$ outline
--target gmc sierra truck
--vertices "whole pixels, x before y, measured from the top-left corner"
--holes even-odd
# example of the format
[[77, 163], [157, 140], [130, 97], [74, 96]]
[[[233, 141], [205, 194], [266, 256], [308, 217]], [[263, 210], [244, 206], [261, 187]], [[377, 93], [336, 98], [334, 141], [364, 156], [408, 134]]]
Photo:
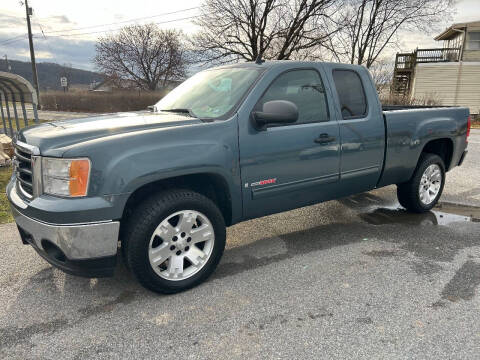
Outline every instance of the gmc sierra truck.
[[396, 184], [399, 203], [411, 212], [426, 212], [435, 206], [443, 190], [446, 172], [461, 164], [465, 157], [470, 126], [469, 109], [459, 107], [436, 107], [426, 108], [392, 107], [383, 109], [368, 70], [364, 67], [334, 63], [284, 61], [262, 62], [258, 61], [219, 67], [200, 72], [178, 86], [148, 111], [114, 114], [40, 124], [20, 131], [14, 141], [15, 149], [14, 172], [6, 190], [23, 243], [29, 244], [48, 262], [68, 273], [91, 277], [113, 276], [118, 251], [122, 252], [127, 266], [144, 287], [160, 293], [173, 293], [190, 288], [202, 282], [212, 273], [219, 262], [225, 247], [226, 227], [242, 221]]

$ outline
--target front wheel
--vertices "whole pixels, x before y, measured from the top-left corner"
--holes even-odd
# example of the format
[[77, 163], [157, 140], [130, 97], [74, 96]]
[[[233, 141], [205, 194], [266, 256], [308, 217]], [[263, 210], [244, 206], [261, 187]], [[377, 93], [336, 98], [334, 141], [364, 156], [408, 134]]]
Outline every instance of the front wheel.
[[216, 205], [209, 199], [200, 194], [187, 190], [172, 190], [161, 193], [141, 204], [134, 212], [127, 225], [126, 236], [122, 244], [125, 248], [125, 256], [129, 267], [141, 284], [150, 290], [160, 293], [175, 293], [195, 286], [205, 280], [215, 269], [223, 253], [226, 234], [223, 216]]
[[435, 154], [423, 153], [420, 158], [416, 169], [411, 179], [405, 183], [397, 185], [397, 196], [401, 205], [409, 211], [420, 213], [431, 210], [437, 203], [442, 193], [445, 181], [445, 166], [442, 158]]

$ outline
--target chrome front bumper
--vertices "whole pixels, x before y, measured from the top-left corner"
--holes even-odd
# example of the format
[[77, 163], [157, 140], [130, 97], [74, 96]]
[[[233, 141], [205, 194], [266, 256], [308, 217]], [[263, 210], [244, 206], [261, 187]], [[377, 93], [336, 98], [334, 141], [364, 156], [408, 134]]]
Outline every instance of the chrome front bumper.
[[[22, 210], [27, 210], [30, 204], [22, 199], [17, 192], [16, 182], [12, 181], [7, 188], [7, 196], [11, 203], [11, 207], [14, 219], [18, 226], [24, 242], [28, 242], [38, 250], [42, 251], [47, 255], [52, 248], [56, 248], [69, 260], [79, 260], [108, 257], [115, 256], [117, 252], [120, 223], [119, 221], [104, 221], [75, 224], [55, 224], [35, 219], [24, 214]], [[59, 212], [57, 216], [62, 216]]]
[[[23, 243], [31, 245], [37, 252], [41, 256], [51, 264], [70, 274], [88, 277], [97, 277], [112, 276], [115, 268], [120, 226], [119, 221], [104, 221], [75, 224], [55, 224], [38, 220], [24, 214], [23, 210], [28, 211], [30, 204], [22, 199], [17, 192], [15, 181], [11, 181], [7, 188], [7, 195], [11, 203], [11, 209]], [[60, 213], [55, 213], [60, 217]]]
[[114, 221], [85, 224], [62, 225], [45, 223], [26, 216], [21, 213], [12, 205], [12, 210], [23, 244], [29, 244], [36, 250], [38, 254], [51, 264], [69, 274], [93, 278], [112, 276], [115, 268], [119, 229], [119, 222]]
[[59, 249], [65, 256], [68, 260], [78, 260], [107, 257], [116, 255], [117, 251], [120, 222], [116, 221], [85, 224], [60, 225], [44, 223], [28, 217], [20, 213], [16, 208], [12, 206], [12, 210], [14, 218], [18, 226], [26, 235], [29, 239], [30, 244], [48, 254], [52, 244]]

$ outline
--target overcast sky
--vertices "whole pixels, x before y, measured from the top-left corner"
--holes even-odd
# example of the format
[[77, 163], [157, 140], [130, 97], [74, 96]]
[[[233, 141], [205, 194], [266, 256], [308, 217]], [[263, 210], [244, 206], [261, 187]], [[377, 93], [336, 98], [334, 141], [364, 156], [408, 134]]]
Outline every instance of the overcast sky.
[[[94, 70], [92, 59], [95, 54], [94, 46], [96, 38], [106, 31], [119, 28], [129, 20], [148, 17], [150, 18], [136, 21], [139, 23], [156, 22], [162, 27], [180, 29], [187, 33], [194, 33], [196, 29], [191, 20], [197, 13], [202, 0], [163, 0], [157, 1], [137, 0], [133, 1], [111, 0], [83, 0], [79, 1], [39, 0], [30, 0], [29, 5], [35, 10], [32, 19], [32, 30], [35, 35], [35, 46], [37, 61], [42, 62], [53, 62], [61, 64], [67, 63], [79, 68]], [[25, 9], [18, 0], [1, 0], [0, 9], [0, 56], [7, 54], [10, 59], [29, 60], [29, 50], [26, 35]], [[453, 20], [439, 25], [442, 29], [454, 22], [462, 22], [480, 20], [480, 0], [459, 0], [457, 7], [457, 12]], [[417, 47], [434, 47], [440, 45], [433, 40], [434, 34], [411, 33], [402, 35], [401, 51], [409, 51]], [[59, 36], [65, 34], [81, 34], [74, 36]], [[125, 23], [111, 25], [122, 21]]]

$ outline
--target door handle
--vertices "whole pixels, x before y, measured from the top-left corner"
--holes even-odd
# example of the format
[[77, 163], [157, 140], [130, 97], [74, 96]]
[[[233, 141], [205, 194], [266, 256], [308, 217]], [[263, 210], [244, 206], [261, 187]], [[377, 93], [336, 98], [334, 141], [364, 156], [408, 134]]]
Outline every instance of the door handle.
[[328, 136], [330, 135], [326, 133], [322, 133], [319, 137], [314, 140], [314, 142], [322, 145], [326, 145], [327, 144], [335, 141], [336, 139], [336, 138], [332, 136]]

